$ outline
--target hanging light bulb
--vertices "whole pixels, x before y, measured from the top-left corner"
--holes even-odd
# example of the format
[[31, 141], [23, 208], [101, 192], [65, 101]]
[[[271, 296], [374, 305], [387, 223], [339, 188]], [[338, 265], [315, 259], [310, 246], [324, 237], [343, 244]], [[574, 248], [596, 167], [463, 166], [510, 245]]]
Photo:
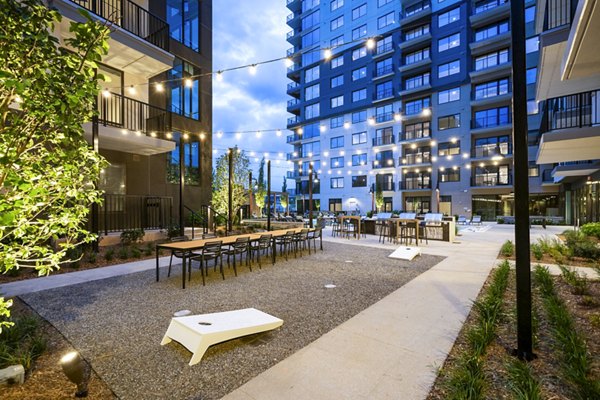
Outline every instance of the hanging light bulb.
[[422, 115], [427, 117], [431, 115], [431, 110], [428, 108], [424, 108], [422, 111]]
[[304, 134], [303, 133], [303, 130], [300, 126], [297, 130], [297, 134], [300, 135]]
[[102, 92], [102, 96], [105, 98], [109, 98], [111, 95], [110, 91], [107, 89], [103, 89]]
[[366, 47], [369, 49], [373, 49], [375, 46], [375, 41], [371, 38], [369, 38], [366, 42]]
[[282, 133], [281, 129], [277, 129], [276, 134], [276, 136], [281, 137], [282, 135]]
[[235, 135], [236, 139], [239, 139], [237, 140], [241, 139], [241, 135], [242, 136], [240, 132], [237, 132]]
[[186, 78], [184, 81], [184, 83], [187, 88], [191, 88], [193, 86], [193, 82], [190, 78]]
[[326, 126], [324, 125], [320, 125], [319, 129], [321, 133], [322, 132], [325, 132], [326, 130]]
[[286, 59], [285, 57], [284, 63], [285, 61], [285, 66], [289, 68], [290, 67], [294, 64], [294, 62], [292, 58], [291, 57], [287, 57]]
[[395, 113], [394, 115], [394, 119], [396, 122], [400, 122], [402, 119], [402, 115], [399, 113]]
[[431, 140], [430, 142], [430, 146], [434, 146], [438, 143], [434, 140]]
[[350, 123], [348, 122], [344, 122], [343, 126], [345, 129], [349, 129], [350, 127]]
[[256, 137], [259, 138], [263, 137], [262, 136], [262, 132], [261, 131], [257, 131], [256, 133]]
[[216, 75], [217, 82], [218, 81], [222, 81], [223, 79], [223, 73], [222, 71], [218, 71]]
[[150, 132], [151, 137], [155, 137], [153, 138], [157, 137], [157, 136], [156, 132]]
[[189, 137], [190, 136], [186, 133], [184, 133], [183, 136], [183, 138], [187, 140]]
[[135, 95], [136, 93], [136, 89], [132, 84], [128, 89], [128, 93], [131, 95]]
[[223, 134], [223, 133], [222, 131], [218, 131], [217, 133], [217, 137], [220, 138], [222, 138]]
[[201, 140], [204, 140], [206, 138], [206, 134], [202, 132], [199, 136]]
[[376, 119], [375, 121], [375, 117], [370, 117], [368, 120], [369, 125], [375, 125]]
[[324, 56], [325, 60], [329, 60], [332, 56], [332, 54], [331, 49], [325, 49], [324, 52]]
[[255, 75], [257, 71], [257, 66], [256, 64], [252, 64], [249, 68], [249, 72], [251, 75]]
[[213, 153], [216, 154], [218, 153], [218, 150], [217, 149], [213, 149]]
[[156, 83], [155, 88], [157, 92], [163, 92], [164, 90], [164, 85], [161, 83]]
[[166, 135], [167, 138], [170, 139], [172, 138], [172, 133], [168, 132]]

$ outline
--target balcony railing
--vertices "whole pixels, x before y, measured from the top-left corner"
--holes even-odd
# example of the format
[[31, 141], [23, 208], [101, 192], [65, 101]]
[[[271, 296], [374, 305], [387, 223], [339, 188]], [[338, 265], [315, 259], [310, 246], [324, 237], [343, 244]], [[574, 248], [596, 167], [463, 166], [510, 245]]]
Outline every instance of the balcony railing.
[[378, 183], [378, 185], [381, 189], [383, 191], [395, 191], [395, 184], [394, 182], [386, 181], [387, 182], [382, 182]]
[[393, 95], [393, 89], [387, 89], [383, 90], [378, 90], [375, 94], [374, 100], [380, 100], [392, 97]]
[[404, 161], [403, 164], [411, 165], [414, 164], [424, 164], [431, 163], [431, 155], [430, 151], [425, 153], [421, 153], [407, 154], [403, 157], [402, 161]]
[[105, 194], [103, 202], [99, 209], [99, 231], [105, 233], [136, 229], [163, 229], [167, 227], [172, 218], [172, 197], [146, 196], [137, 196], [113, 194]]
[[544, 31], [571, 24], [577, 5], [578, 0], [548, 0], [544, 17]]
[[384, 136], [378, 137], [372, 139], [373, 146], [380, 146], [385, 145], [394, 144], [394, 135], [388, 135]]
[[395, 163], [393, 159], [384, 159], [380, 160], [377, 160], [372, 162], [372, 168], [376, 169], [381, 168], [386, 168], [395, 167]]
[[98, 105], [99, 117], [99, 123], [109, 126], [147, 134], [154, 131], [165, 132], [171, 130], [171, 113], [166, 110], [123, 96], [119, 94], [111, 93], [109, 97], [99, 96]]
[[424, 177], [422, 178], [409, 178], [404, 180], [400, 182], [402, 190], [424, 190], [431, 189], [432, 186], [430, 177]]
[[477, 129], [490, 128], [499, 126], [503, 126], [511, 123], [512, 119], [510, 114], [506, 115], [499, 115], [487, 117], [477, 118], [472, 121], [472, 129]]
[[392, 42], [388, 42], [380, 45], [378, 44], [376, 48], [376, 52], [375, 53], [376, 55], [385, 53], [389, 52], [393, 50], [393, 44]]
[[292, 125], [296, 124], [300, 122], [300, 117], [298, 116], [294, 116], [296, 117], [292, 117], [288, 118], [287, 123], [288, 125]]
[[427, 10], [430, 8], [430, 3], [427, 1], [422, 1], [420, 2], [412, 5], [405, 8], [403, 13], [403, 17], [406, 18], [416, 14], [422, 11]]
[[504, 156], [512, 154], [512, 143], [505, 143], [507, 145], [490, 147], [486, 146], [477, 146], [472, 149], [471, 153], [471, 157], [476, 158], [484, 158], [498, 156]]
[[377, 114], [375, 117], [376, 123], [381, 123], [393, 120], [394, 116], [394, 113], [392, 112], [387, 112], [385, 113]]
[[481, 187], [484, 186], [499, 186], [512, 185], [512, 173], [509, 171], [508, 175], [493, 174], [477, 175], [471, 177], [471, 186]]
[[414, 131], [404, 132], [403, 132], [401, 141], [420, 139], [425, 139], [430, 138], [430, 130], [428, 129], [422, 129]]
[[129, 0], [71, 0], [76, 4], [110, 22], [164, 50], [169, 51], [169, 26], [167, 22], [149, 12], [135, 3]]
[[298, 99], [290, 99], [292, 100], [288, 100], [287, 104], [287, 108], [294, 108], [300, 104], [300, 100]]
[[540, 131], [543, 133], [553, 130], [572, 128], [580, 128], [600, 124], [600, 107], [598, 102], [600, 99], [600, 90], [593, 91], [550, 99], [546, 101], [545, 110]]
[[300, 88], [300, 84], [296, 82], [289, 82], [287, 86], [287, 91], [289, 92], [294, 91]]
[[374, 77], [378, 77], [389, 74], [393, 72], [393, 66], [392, 64], [377, 68], [375, 72]]
[[508, 2], [508, 0], [482, 0], [484, 1], [480, 1], [476, 2], [473, 11], [473, 15], [479, 14], [483, 12], [488, 11], [504, 4]]

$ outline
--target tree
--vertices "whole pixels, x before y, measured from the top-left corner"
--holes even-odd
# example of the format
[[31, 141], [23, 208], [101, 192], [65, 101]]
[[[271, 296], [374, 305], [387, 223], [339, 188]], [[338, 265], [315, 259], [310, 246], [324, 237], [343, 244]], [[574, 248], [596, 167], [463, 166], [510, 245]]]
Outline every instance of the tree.
[[283, 179], [282, 192], [285, 193], [287, 192], [287, 179], [284, 175]]
[[384, 200], [383, 193], [381, 185], [381, 182], [377, 182], [376, 185], [375, 198], [375, 202], [376, 210], [379, 211], [384, 204]]
[[287, 190], [287, 179], [284, 175], [283, 179], [282, 192], [282, 194], [280, 199], [280, 203], [283, 208], [284, 208], [286, 215], [288, 214], [288, 209], [289, 201]]
[[[68, 259], [69, 250], [79, 245], [97, 239], [86, 228], [85, 222], [90, 211], [90, 205], [101, 201], [101, 191], [96, 189], [94, 184], [106, 162], [86, 141], [82, 124], [91, 121], [99, 88], [95, 73], [97, 64], [108, 51], [109, 28], [93, 21], [87, 12], [82, 12], [88, 20], [85, 24], [71, 22], [69, 37], [64, 42], [68, 49], [59, 46], [59, 40], [51, 33], [62, 16], [35, 0], [3, 0], [0, 10], [0, 273], [23, 267], [35, 267], [40, 275], [47, 275], [64, 263], [74, 261]], [[7, 315], [7, 303], [0, 297], [0, 316]]]
[[[238, 216], [238, 212], [241, 207], [248, 203], [248, 194], [245, 186], [249, 178], [249, 166], [250, 162], [244, 151], [241, 151], [236, 147], [232, 149], [233, 153], [233, 176], [232, 199], [232, 208], [234, 215], [234, 219]], [[213, 192], [212, 207], [219, 213], [225, 216], [228, 214], [229, 157], [229, 154], [225, 154], [218, 158], [213, 176]]]
[[265, 198], [267, 194], [266, 186], [264, 178], [265, 157], [262, 157], [259, 169], [259, 174], [257, 182], [257, 188], [255, 198], [255, 202], [257, 206], [260, 211], [262, 216], [265, 205]]

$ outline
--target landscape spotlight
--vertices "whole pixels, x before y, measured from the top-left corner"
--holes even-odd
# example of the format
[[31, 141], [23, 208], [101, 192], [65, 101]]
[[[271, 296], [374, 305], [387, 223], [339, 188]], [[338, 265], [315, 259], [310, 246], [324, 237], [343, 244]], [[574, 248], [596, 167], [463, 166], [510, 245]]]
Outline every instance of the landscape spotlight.
[[77, 385], [77, 389], [75, 396], [79, 398], [87, 397], [88, 393], [88, 384], [91, 374], [91, 370], [89, 366], [82, 358], [78, 352], [73, 351], [68, 353], [61, 358], [60, 363], [64, 373], [71, 381]]

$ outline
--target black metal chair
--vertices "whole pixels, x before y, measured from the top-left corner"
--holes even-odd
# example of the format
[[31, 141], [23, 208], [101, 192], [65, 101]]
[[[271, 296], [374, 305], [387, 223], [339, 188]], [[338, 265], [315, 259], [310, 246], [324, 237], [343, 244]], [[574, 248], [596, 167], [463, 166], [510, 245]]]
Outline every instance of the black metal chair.
[[[205, 278], [204, 271], [205, 267], [204, 263], [214, 259], [214, 267], [216, 271], [217, 260], [220, 260], [220, 270], [223, 280], [225, 279], [224, 275], [222, 255], [222, 241], [213, 241], [205, 243], [200, 254], [193, 253], [191, 260], [198, 261], [200, 262], [200, 269], [202, 276], [203, 285], [205, 285]], [[188, 280], [191, 280], [191, 267], [190, 269]]]
[[308, 236], [309, 246], [309, 251], [310, 249], [310, 242], [312, 239], [313, 243], [313, 247], [316, 254], [316, 241], [319, 240], [320, 242], [320, 248], [322, 252], [323, 250], [322, 243], [322, 239], [323, 229], [319, 227], [320, 228], [317, 228], [313, 231], [309, 232]]
[[341, 234], [341, 226], [339, 221], [336, 217], [331, 224], [332, 228], [332, 236], [336, 237], [334, 236]]
[[[169, 265], [168, 270], [168, 277], [170, 277], [171, 270], [173, 257], [182, 258], [183, 258], [190, 253], [188, 251], [172, 250], [171, 252]], [[176, 242], [189, 241], [189, 238], [186, 236], [179, 236], [177, 237], [172, 237], [170, 240], [171, 244], [172, 243]]]
[[233, 265], [235, 276], [237, 276], [236, 259], [238, 254], [240, 257], [240, 262], [241, 264], [243, 254], [246, 253], [246, 266], [247, 264], [252, 272], [250, 261], [250, 244], [249, 237], [242, 237], [236, 239], [235, 243], [230, 244], [228, 248], [223, 250], [223, 255], [227, 255], [227, 262], [228, 268], [230, 265], [230, 256], [233, 256]]
[[308, 246], [309, 255], [311, 254], [310, 251], [310, 245], [308, 237], [309, 229], [302, 229], [301, 231], [294, 234], [293, 239], [294, 248], [295, 256], [296, 258], [296, 252], [298, 251], [300, 252], [300, 256], [302, 257], [302, 253]]
[[258, 241], [254, 244], [250, 243], [249, 250], [250, 248], [250, 256], [252, 260], [254, 257], [254, 252], [257, 251], [257, 259], [260, 269], [261, 267], [261, 252], [269, 254], [269, 251], [271, 251], [272, 235], [270, 234], [264, 234], [259, 237]]
[[285, 235], [276, 238], [276, 246], [279, 246], [280, 250], [280, 254], [285, 254], [286, 261], [288, 258], [288, 254], [291, 250], [294, 245], [294, 239], [295, 231], [287, 231]]

